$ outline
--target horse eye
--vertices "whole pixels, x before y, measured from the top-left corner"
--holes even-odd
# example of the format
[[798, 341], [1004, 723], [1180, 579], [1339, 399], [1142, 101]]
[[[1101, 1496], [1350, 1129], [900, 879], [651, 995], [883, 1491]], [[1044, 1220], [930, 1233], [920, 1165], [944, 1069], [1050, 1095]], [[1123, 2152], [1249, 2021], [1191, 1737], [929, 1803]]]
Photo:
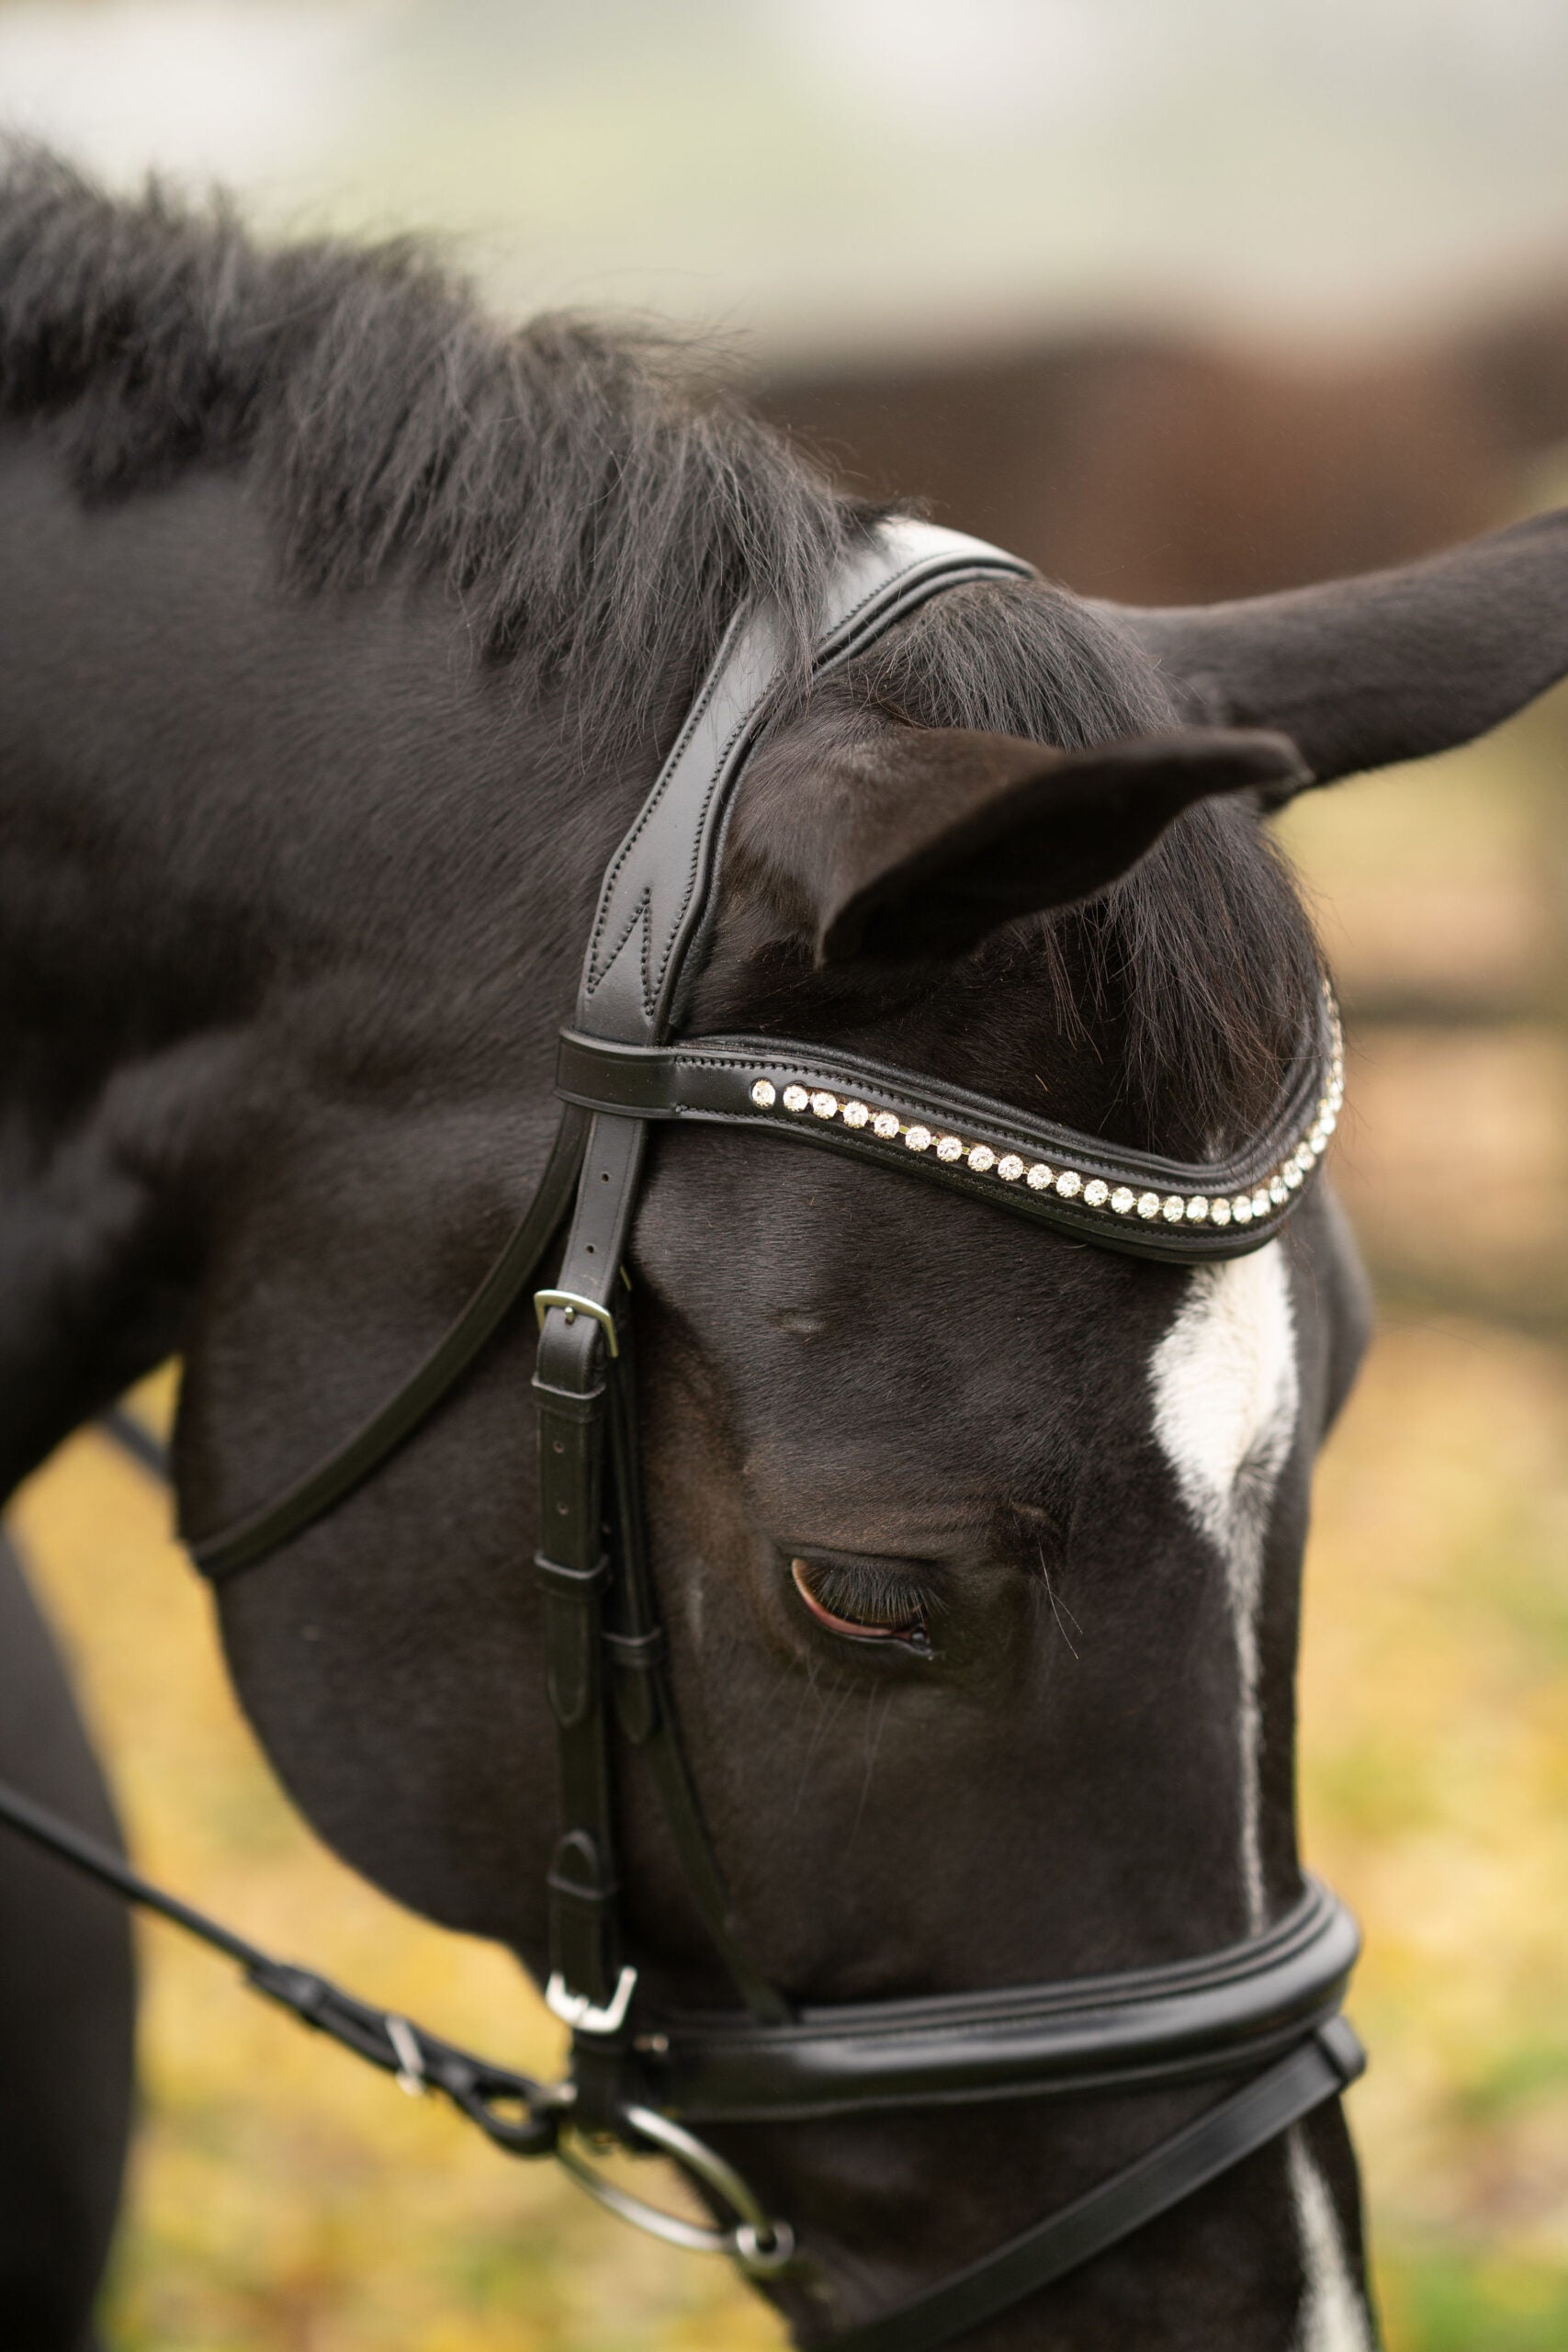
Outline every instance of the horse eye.
[[857, 1640], [894, 1640], [921, 1647], [929, 1645], [925, 1598], [904, 1579], [865, 1564], [812, 1562], [796, 1556], [790, 1562], [792, 1579], [805, 1605], [817, 1621], [834, 1633]]

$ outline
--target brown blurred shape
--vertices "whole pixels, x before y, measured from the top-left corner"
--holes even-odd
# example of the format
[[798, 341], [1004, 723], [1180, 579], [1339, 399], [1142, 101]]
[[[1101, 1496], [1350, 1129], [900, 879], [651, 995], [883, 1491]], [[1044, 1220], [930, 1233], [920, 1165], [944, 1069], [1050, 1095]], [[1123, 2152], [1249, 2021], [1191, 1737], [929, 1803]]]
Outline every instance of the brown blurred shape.
[[1242, 595], [1399, 561], [1483, 529], [1517, 508], [1529, 465], [1568, 434], [1568, 264], [1560, 281], [1482, 323], [1326, 361], [1159, 330], [1101, 330], [1003, 347], [775, 372], [761, 386], [761, 404], [861, 493], [926, 501], [932, 518], [1001, 541], [1079, 592], [1159, 603]]

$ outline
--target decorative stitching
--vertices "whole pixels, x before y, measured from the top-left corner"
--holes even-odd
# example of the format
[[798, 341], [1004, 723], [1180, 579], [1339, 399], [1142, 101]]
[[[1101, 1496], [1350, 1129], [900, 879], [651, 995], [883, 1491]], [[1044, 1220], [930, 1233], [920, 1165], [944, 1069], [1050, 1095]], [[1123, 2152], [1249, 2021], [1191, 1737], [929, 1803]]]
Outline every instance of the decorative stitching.
[[[713, 759], [693, 837], [685, 887], [673, 921], [660, 947], [651, 885], [648, 885], [611, 955], [601, 956], [615, 894], [625, 866], [667, 800], [739, 651], [766, 619], [765, 605], [739, 610], [728, 629], [713, 666], [660, 776], [615, 858], [603, 888], [590, 943], [583, 994], [591, 999], [608, 977], [631, 938], [639, 914], [646, 907], [648, 919], [643, 952], [642, 1001], [645, 1017], [651, 1023], [693, 900], [708, 840], [709, 820], [715, 796], [731, 774], [734, 754], [772, 694], [774, 677], [743, 709]], [[812, 676], [817, 679], [852, 651], [863, 616], [874, 605], [878, 620], [917, 583], [929, 584], [932, 591], [978, 576], [1027, 577], [1031, 569], [999, 553], [990, 556], [976, 550], [913, 557], [897, 571], [876, 580], [858, 601], [825, 628], [812, 657]]]

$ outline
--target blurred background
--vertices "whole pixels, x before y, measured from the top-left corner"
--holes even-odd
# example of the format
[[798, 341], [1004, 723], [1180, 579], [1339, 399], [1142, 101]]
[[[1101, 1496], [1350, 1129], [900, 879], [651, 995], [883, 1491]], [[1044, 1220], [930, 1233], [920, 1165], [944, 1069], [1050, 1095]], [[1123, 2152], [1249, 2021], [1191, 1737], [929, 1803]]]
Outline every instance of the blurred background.
[[[1568, 496], [1568, 14], [1557, 0], [0, 0], [0, 120], [46, 136], [114, 181], [226, 182], [267, 232], [436, 230], [501, 308], [658, 309], [726, 337], [770, 407], [856, 482], [923, 497], [939, 517], [1005, 540], [1077, 588], [1152, 600], [1221, 597], [1399, 559]], [[1568, 698], [1558, 695], [1478, 749], [1306, 800], [1287, 828], [1338, 970], [1348, 1021], [1352, 1103], [1334, 1159], [1378, 1282], [1381, 1336], [1323, 1471], [1308, 1574], [1303, 1719], [1305, 1850], [1360, 1912], [1370, 1944], [1354, 2006], [1375, 2064], [1350, 2105], [1365, 2164], [1377, 2278], [1395, 2352], [1561, 2352], [1568, 2323]], [[563, 2181], [506, 2163], [238, 1994], [224, 1970], [155, 1930], [145, 1937], [145, 2119], [109, 2315], [118, 2352], [621, 2352], [776, 2346], [778, 2330], [725, 2274], [618, 2231]], [[256, 1935], [503, 2057], [547, 2064], [556, 2030], [502, 1959], [410, 1923], [330, 1861], [277, 1797], [222, 1687], [202, 1595], [166, 1540], [164, 1501], [132, 1465], [87, 1435], [31, 1482], [17, 1518], [117, 1777], [139, 1859]]]

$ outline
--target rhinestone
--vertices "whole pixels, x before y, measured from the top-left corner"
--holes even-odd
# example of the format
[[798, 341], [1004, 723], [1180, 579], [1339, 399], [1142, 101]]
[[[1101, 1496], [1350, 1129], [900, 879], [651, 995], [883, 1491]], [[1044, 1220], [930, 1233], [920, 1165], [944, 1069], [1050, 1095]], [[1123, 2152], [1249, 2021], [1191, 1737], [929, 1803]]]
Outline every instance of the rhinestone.
[[1041, 1191], [1050, 1188], [1054, 1181], [1054, 1172], [1049, 1166], [1043, 1163], [1035, 1163], [1028, 1170], [1026, 1181], [1031, 1189]]
[[1331, 1106], [1324, 1115], [1321, 1122], [1325, 1136], [1334, 1134], [1337, 1123], [1337, 1112]]
[[1113, 1212], [1121, 1216], [1126, 1216], [1134, 1206], [1136, 1196], [1129, 1187], [1124, 1185], [1117, 1188], [1111, 1195], [1110, 1205]]
[[776, 1101], [776, 1090], [773, 1083], [765, 1079], [759, 1079], [750, 1088], [750, 1099], [757, 1107], [763, 1109], [771, 1108]]
[[833, 1119], [838, 1114], [839, 1105], [837, 1097], [828, 1091], [817, 1091], [810, 1096], [811, 1109], [818, 1117], [824, 1119]]
[[1189, 1221], [1199, 1222], [1205, 1221], [1209, 1214], [1209, 1202], [1205, 1196], [1192, 1196], [1187, 1200], [1185, 1214]]
[[888, 1140], [896, 1137], [898, 1132], [898, 1122], [896, 1114], [889, 1112], [874, 1114], [872, 1122], [874, 1131], [878, 1137]]
[[1231, 1204], [1231, 1210], [1234, 1220], [1239, 1224], [1245, 1225], [1250, 1223], [1253, 1214], [1251, 1196], [1238, 1195], [1234, 1198]]
[[1162, 1213], [1166, 1221], [1178, 1222], [1183, 1219], [1185, 1213], [1185, 1204], [1182, 1197], [1175, 1194], [1166, 1197], [1162, 1204]]
[[808, 1107], [810, 1098], [806, 1089], [797, 1084], [790, 1084], [784, 1089], [783, 1099], [784, 1106], [788, 1110], [795, 1113], [802, 1112]]
[[866, 1125], [870, 1115], [867, 1106], [858, 1100], [851, 1100], [842, 1104], [840, 1115], [845, 1125], [853, 1129], [859, 1129]]
[[1251, 1202], [1254, 1216], [1259, 1218], [1267, 1216], [1270, 1204], [1269, 1192], [1261, 1188], [1252, 1193]]
[[997, 1162], [996, 1172], [999, 1180], [1010, 1183], [1017, 1181], [1024, 1172], [1024, 1162], [1017, 1154], [1007, 1154]]
[[1288, 1188], [1282, 1174], [1277, 1173], [1269, 1178], [1268, 1188], [1269, 1201], [1276, 1205], [1282, 1205], [1288, 1197]]
[[1082, 1188], [1082, 1179], [1078, 1173], [1070, 1170], [1060, 1172], [1055, 1181], [1055, 1189], [1058, 1194], [1065, 1198], [1073, 1198]]
[[938, 1159], [944, 1162], [953, 1162], [963, 1155], [964, 1147], [960, 1138], [952, 1135], [943, 1135], [937, 1139], [935, 1148]]
[[985, 1173], [996, 1164], [996, 1155], [990, 1148], [983, 1144], [976, 1144], [969, 1148], [966, 1159], [971, 1170], [978, 1173]]
[[1287, 1188], [1292, 1191], [1299, 1188], [1303, 1181], [1303, 1170], [1296, 1159], [1292, 1159], [1284, 1168], [1284, 1182]]
[[916, 1124], [908, 1127], [903, 1137], [907, 1149], [919, 1153], [927, 1150], [933, 1140], [931, 1131], [922, 1125]]
[[1153, 1219], [1160, 1211], [1160, 1196], [1153, 1192], [1145, 1192], [1137, 1199], [1136, 1206], [1138, 1215], [1144, 1219]]
[[1085, 1187], [1083, 1196], [1086, 1205], [1096, 1208], [1103, 1206], [1109, 1199], [1110, 1188], [1106, 1182], [1097, 1178], [1090, 1181]]
[[1210, 1221], [1216, 1226], [1223, 1227], [1230, 1224], [1232, 1212], [1229, 1201], [1224, 1198], [1218, 1198], [1210, 1203]]

